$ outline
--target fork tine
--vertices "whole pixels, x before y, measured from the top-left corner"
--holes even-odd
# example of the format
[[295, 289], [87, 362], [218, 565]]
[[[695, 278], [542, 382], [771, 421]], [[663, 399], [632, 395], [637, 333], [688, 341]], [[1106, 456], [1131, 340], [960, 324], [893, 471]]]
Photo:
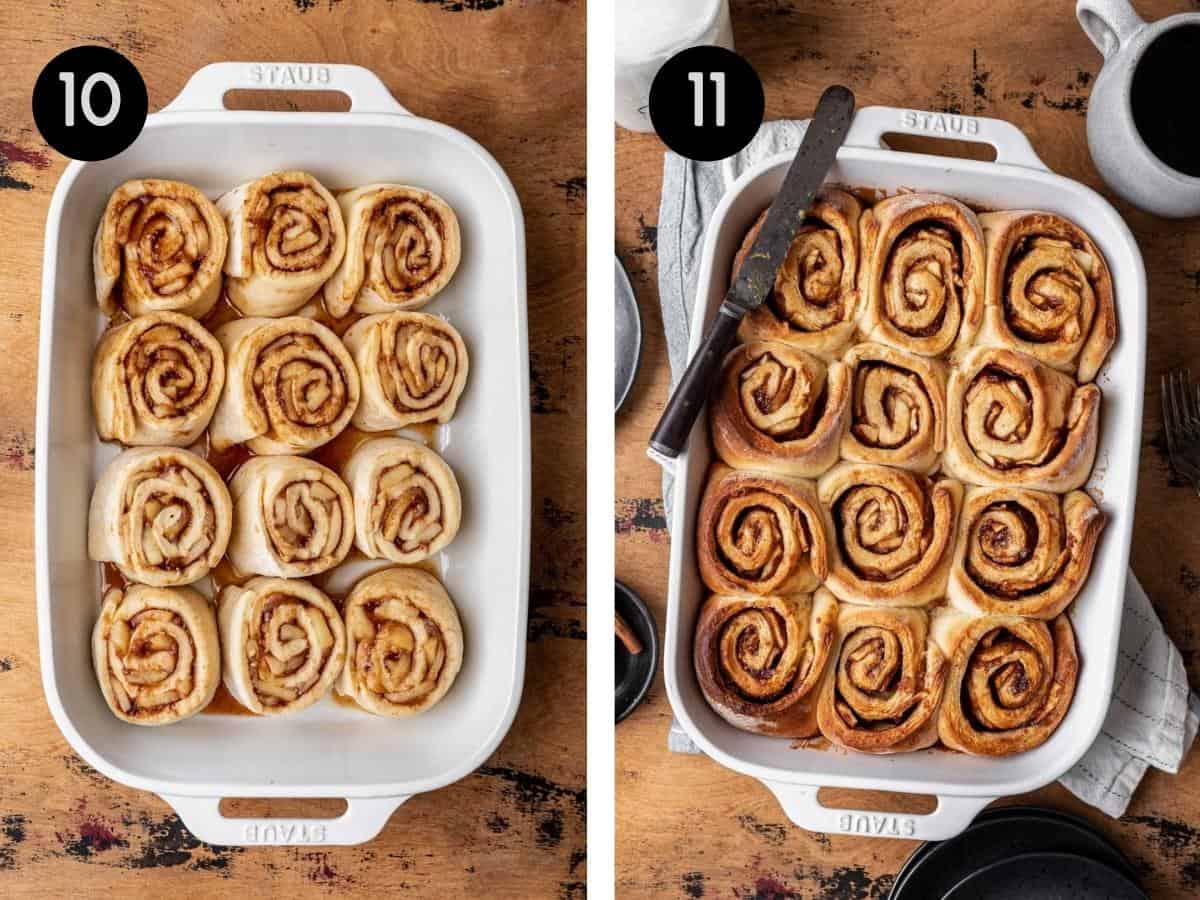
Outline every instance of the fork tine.
[[1175, 373], [1172, 371], [1163, 376], [1163, 399], [1164, 419], [1167, 426], [1168, 434], [1171, 435], [1172, 443], [1177, 443], [1180, 437], [1180, 423], [1175, 393]]
[[1168, 374], [1162, 374], [1160, 381], [1160, 398], [1163, 426], [1166, 437], [1169, 456], [1174, 457], [1175, 453], [1175, 425], [1171, 414], [1169, 393], [1170, 391]]
[[1191, 405], [1188, 388], [1190, 384], [1190, 378], [1187, 370], [1176, 370], [1173, 374], [1173, 394], [1180, 419], [1180, 432], [1184, 440], [1189, 441], [1196, 440], [1198, 436], [1196, 420]]

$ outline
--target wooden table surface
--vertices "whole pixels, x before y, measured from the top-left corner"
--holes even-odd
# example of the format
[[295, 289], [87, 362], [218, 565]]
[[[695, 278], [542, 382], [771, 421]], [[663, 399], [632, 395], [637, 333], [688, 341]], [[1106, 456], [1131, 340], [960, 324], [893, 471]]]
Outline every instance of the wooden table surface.
[[[860, 105], [881, 104], [999, 117], [1018, 124], [1050, 169], [1100, 190], [1111, 199], [1090, 162], [1084, 133], [1088, 93], [1102, 60], [1074, 20], [1073, 3], [973, 0], [940, 6], [855, 0], [732, 0], [735, 43], [764, 79], [768, 118], [808, 117], [823, 86], [836, 80], [853, 87]], [[617, 891], [622, 897], [883, 898], [914, 842], [812, 834], [793, 827], [766, 788], [705, 758], [672, 754], [665, 748], [671, 713], [660, 674], [645, 704], [617, 728]], [[1132, 564], [1183, 655], [1194, 681], [1200, 674], [1200, 642], [1191, 613], [1200, 599], [1200, 530], [1192, 527], [1200, 507], [1193, 490], [1172, 479], [1165, 454], [1156, 389], [1162, 372], [1196, 361], [1200, 343], [1200, 222], [1156, 220], [1118, 202], [1144, 253], [1150, 288], [1147, 388]], [[617, 130], [617, 244], [637, 292], [646, 334], [642, 365], [630, 404], [617, 420], [617, 571], [664, 619], [669, 543], [661, 498], [659, 469], [644, 456], [645, 443], [664, 405], [670, 377], [657, 299], [655, 246], [663, 149], [656, 137]], [[1131, 857], [1154, 898], [1180, 898], [1200, 895], [1200, 754], [1193, 753], [1177, 777], [1151, 771], [1120, 822], [1084, 806], [1057, 784], [1024, 798], [1077, 812], [1095, 823]], [[1185, 0], [1137, 0], [1138, 11], [1148, 19], [1196, 8]], [[852, 792], [835, 792], [830, 801], [851, 804], [865, 800]]]
[[[0, 604], [0, 896], [109, 896], [132, 880], [147, 894], [214, 898], [242, 889], [259, 896], [346, 895], [582, 897], [585, 877], [584, 453], [583, 449], [585, 117], [584, 0], [521, 3], [496, 0], [261, 0], [246, 2], [207, 0], [52, 0], [47, 4], [6, 4], [0, 38], [0, 342], [0, 554], [4, 562]], [[64, 48], [97, 43], [115, 47], [138, 66], [148, 86], [151, 110], [166, 104], [200, 65], [223, 60], [349, 62], [371, 67], [411, 111], [459, 127], [486, 146], [508, 172], [523, 203], [527, 233], [533, 428], [533, 550], [526, 678], [521, 709], [505, 741], [480, 770], [450, 787], [415, 797], [399, 809], [378, 840], [353, 848], [225, 848], [198, 843], [159, 797], [114, 784], [82, 762], [61, 738], [44, 700], [39, 672], [33, 562], [34, 405], [43, 227], [50, 195], [66, 161], [43, 144], [30, 119], [30, 92], [40, 68]], [[338, 814], [340, 802], [235, 803], [247, 813]]]

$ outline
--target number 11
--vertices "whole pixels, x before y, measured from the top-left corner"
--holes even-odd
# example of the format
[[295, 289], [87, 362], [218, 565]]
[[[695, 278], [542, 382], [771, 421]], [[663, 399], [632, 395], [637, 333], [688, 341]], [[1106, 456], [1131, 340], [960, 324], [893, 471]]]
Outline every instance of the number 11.
[[[708, 77], [716, 87], [715, 122], [716, 127], [724, 127], [726, 123], [725, 100], [725, 92], [726, 72], [711, 72]], [[704, 127], [704, 72], [690, 72], [688, 76], [694, 87], [694, 118], [693, 123], [695, 127]]]

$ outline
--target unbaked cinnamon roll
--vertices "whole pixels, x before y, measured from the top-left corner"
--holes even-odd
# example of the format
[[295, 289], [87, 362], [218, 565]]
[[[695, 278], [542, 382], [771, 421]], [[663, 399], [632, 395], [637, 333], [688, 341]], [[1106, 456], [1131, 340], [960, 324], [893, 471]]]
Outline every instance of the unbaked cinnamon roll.
[[831, 593], [821, 587], [815, 594], [772, 595], [757, 597], [713, 595], [703, 605], [696, 628], [694, 643], [694, 662], [699, 683], [710, 706], [729, 723], [746, 731], [796, 738], [817, 735], [816, 695], [834, 640], [839, 606]]
[[909, 354], [882, 344], [864, 343], [851, 347], [844, 360], [851, 371], [852, 383], [848, 426], [841, 442], [841, 455], [848, 460], [889, 465], [927, 474], [937, 470], [945, 444], [946, 406], [945, 394], [947, 370], [940, 361]]
[[97, 431], [102, 440], [115, 440], [127, 445], [159, 445], [188, 446], [200, 437], [213, 415], [225, 378], [224, 353], [219, 343], [196, 319], [171, 312], [145, 314], [105, 331], [93, 355], [91, 391]]
[[229, 584], [222, 590], [218, 602], [218, 619], [224, 667], [223, 681], [230, 694], [247, 709], [261, 715], [276, 715], [308, 708], [326, 694], [344, 669], [346, 647], [345, 629], [338, 609], [324, 593], [305, 580], [265, 577], [257, 577], [243, 585]]
[[957, 518], [963, 492], [962, 484], [951, 479], [934, 480], [905, 470], [867, 464], [842, 462], [819, 480], [817, 491], [826, 516], [830, 559], [827, 586], [844, 602], [892, 606], [924, 606], [943, 598], [953, 556]]
[[210, 442], [219, 451], [243, 442], [257, 455], [306, 453], [334, 439], [350, 422], [360, 400], [360, 382], [352, 358], [336, 335], [322, 324], [300, 315], [277, 319], [254, 317], [238, 319], [219, 327], [215, 333], [225, 352], [228, 368], [224, 389], [210, 427]]
[[932, 636], [950, 661], [945, 699], [938, 718], [938, 734], [943, 744], [952, 749], [980, 756], [1006, 756], [1040, 747], [1055, 731], [1069, 708], [1076, 686], [1080, 665], [1071, 623], [1064, 613], [1048, 623], [1014, 616], [969, 616], [943, 609], [933, 615]]
[[779, 342], [761, 341], [738, 345], [726, 356], [719, 385], [711, 401], [709, 421], [714, 447], [719, 457], [734, 467], [770, 471], [797, 477], [816, 477], [837, 461], [849, 400], [850, 377], [847, 367], [838, 361], [826, 364], [806, 352]]
[[943, 462], [945, 472], [970, 483], [1006, 487], [1024, 487], [1062, 494], [1082, 486], [1089, 476], [1097, 452], [1100, 392], [1094, 384], [1078, 386], [1069, 376], [1040, 364], [1031, 356], [1000, 348], [976, 348], [970, 352], [948, 380], [947, 448]]
[[453, 540], [459, 529], [462, 511], [461, 493], [453, 471], [435, 451], [418, 442], [399, 438], [376, 438], [364, 442], [356, 448], [345, 465], [342, 474], [352, 493], [355, 516], [355, 546], [370, 559], [387, 559], [404, 564], [417, 563], [441, 551]]
[[349, 553], [354, 538], [354, 511], [350, 492], [340, 477], [328, 468], [303, 456], [252, 457], [239, 467], [229, 485], [234, 507], [234, 523], [228, 550], [229, 560], [240, 573], [296, 578], [313, 576], [339, 565]]
[[863, 214], [861, 222], [862, 263], [859, 286], [865, 300], [861, 327], [868, 339], [924, 356], [939, 356], [953, 349], [961, 350], [970, 346], [981, 324], [984, 304], [986, 252], [983, 233], [975, 214], [958, 200], [939, 194], [915, 193], [885, 198]]
[[1104, 515], [1088, 494], [1075, 490], [1064, 497], [1023, 488], [967, 488], [948, 592], [952, 604], [963, 611], [978, 614], [1005, 614], [1051, 620], [1065, 610], [1081, 589], [1088, 576], [1098, 538], [1104, 526]]
[[448, 204], [435, 194], [412, 186], [379, 183], [366, 185], [341, 194], [338, 199], [347, 227], [347, 249], [341, 264], [323, 288], [326, 306], [335, 317], [345, 316], [352, 308], [359, 313], [380, 313], [421, 308], [446, 286], [456, 270], [461, 256], [461, 238], [457, 217]]
[[228, 224], [229, 248], [224, 268], [228, 293], [235, 306], [246, 316], [284, 316], [297, 310], [315, 295], [340, 265], [346, 250], [346, 234], [340, 206], [332, 194], [311, 175], [300, 171], [276, 172], [238, 186], [218, 199], [217, 206]]
[[90, 503], [88, 549], [91, 560], [114, 563], [128, 581], [159, 587], [190, 584], [204, 577], [224, 556], [232, 526], [232, 506], [228, 489], [214, 468], [198, 456], [181, 448], [151, 447], [125, 450], [107, 466], [97, 483]]
[[154, 312], [172, 311], [195, 317], [204, 316], [215, 304], [220, 296], [227, 245], [226, 226], [215, 205], [193, 186], [181, 182], [158, 179], [143, 179], [124, 182], [110, 197], [93, 242], [93, 262], [96, 297], [101, 309], [110, 317], [122, 310], [132, 317]]
[[365, 431], [383, 431], [422, 422], [446, 423], [452, 418], [466, 383], [469, 365], [467, 349], [458, 331], [443, 318], [423, 313], [398, 312], [368, 316], [355, 323], [342, 337], [357, 367], [362, 385], [362, 398], [352, 420], [355, 427]]
[[714, 593], [775, 595], [812, 591], [827, 575], [827, 551], [824, 524], [812, 482], [782, 476], [736, 470], [718, 463], [711, 468], [701, 503], [697, 524], [696, 548], [702, 580]]
[[834, 744], [851, 750], [879, 754], [906, 752], [930, 747], [938, 740], [938, 710], [945, 692], [948, 667], [945, 655], [929, 637], [929, 619], [924, 611], [912, 609], [888, 609], [841, 605], [837, 622], [837, 643], [819, 693], [818, 722], [821, 733]]
[[207, 599], [191, 587], [171, 588], [132, 584], [127, 587], [108, 589], [92, 637], [93, 665], [102, 694], [114, 715], [131, 724], [150, 726], [170, 724], [192, 716], [207, 706], [214, 696], [221, 677], [221, 661], [216, 617]]
[[1051, 213], [1023, 210], [980, 214], [979, 220], [985, 235], [988, 255], [986, 303], [983, 325], [976, 342], [982, 345], [1000, 345], [1026, 353], [1049, 366], [1076, 376], [1081, 383], [1092, 381], [1114, 343], [1117, 329], [1112, 280], [1103, 256], [1089, 236], [1071, 222]]
[[[744, 317], [739, 328], [739, 338], [744, 342], [763, 340], [782, 341], [826, 359], [836, 358], [851, 340], [860, 314], [860, 295], [856, 285], [859, 263], [859, 221], [863, 206], [853, 195], [833, 188], [824, 188], [817, 193], [777, 275], [774, 287], [764, 303]], [[733, 264], [734, 279], [768, 215], [764, 210], [744, 239]]]
[[463, 656], [463, 632], [455, 606], [442, 584], [433, 576], [419, 569], [391, 567], [363, 578], [353, 587], [344, 604], [347, 645], [346, 663], [335, 689], [373, 714], [400, 717], [430, 709], [446, 695], [461, 668]]

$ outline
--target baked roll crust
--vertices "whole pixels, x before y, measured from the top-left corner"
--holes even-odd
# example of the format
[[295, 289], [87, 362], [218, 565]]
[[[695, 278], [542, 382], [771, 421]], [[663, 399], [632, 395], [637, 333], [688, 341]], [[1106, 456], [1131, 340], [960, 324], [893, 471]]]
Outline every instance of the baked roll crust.
[[891, 606], [925, 606], [944, 597], [953, 556], [957, 519], [963, 496], [963, 485], [952, 479], [934, 479], [904, 470], [867, 464], [842, 462], [819, 480], [817, 490], [825, 516], [830, 560], [827, 586], [841, 600], [852, 603]]
[[1001, 487], [1023, 487], [1063, 494], [1082, 486], [1090, 475], [1098, 446], [1100, 391], [1094, 384], [1078, 385], [1068, 376], [1041, 364], [1032, 357], [1002, 348], [977, 347], [969, 353], [948, 380], [947, 450], [943, 461], [945, 472], [970, 483]]
[[780, 342], [762, 341], [739, 345], [726, 356], [718, 389], [712, 400], [709, 419], [713, 443], [719, 457], [732, 466], [802, 477], [815, 477], [836, 463], [850, 400], [850, 376], [847, 367], [839, 361], [827, 365], [814, 356]]
[[702, 607], [694, 638], [694, 661], [699, 683], [708, 703], [727, 722], [743, 730], [772, 735], [799, 738], [817, 735], [816, 696], [834, 641], [839, 606], [831, 593], [822, 588], [813, 595], [803, 594], [757, 596], [711, 595]]
[[1081, 383], [1092, 382], [1116, 340], [1117, 326], [1111, 275], [1101, 251], [1081, 228], [1059, 216], [1040, 211], [1020, 210], [980, 214], [979, 220], [984, 232], [988, 255], [986, 303], [983, 325], [976, 343], [1002, 346], [1031, 355], [1044, 364], [1076, 377]]
[[943, 609], [933, 616], [932, 636], [951, 662], [945, 699], [938, 718], [938, 735], [945, 746], [969, 754], [996, 757], [1028, 751], [1044, 743], [1056, 730], [1070, 706], [1078, 679], [1079, 661], [1073, 629], [1065, 614], [1046, 622], [1011, 616], [971, 617]]
[[825, 527], [812, 482], [761, 473], [735, 470], [717, 463], [711, 469], [701, 504], [697, 526], [697, 552], [702, 580], [712, 591], [723, 594], [779, 595], [812, 591], [827, 575], [827, 549]]

